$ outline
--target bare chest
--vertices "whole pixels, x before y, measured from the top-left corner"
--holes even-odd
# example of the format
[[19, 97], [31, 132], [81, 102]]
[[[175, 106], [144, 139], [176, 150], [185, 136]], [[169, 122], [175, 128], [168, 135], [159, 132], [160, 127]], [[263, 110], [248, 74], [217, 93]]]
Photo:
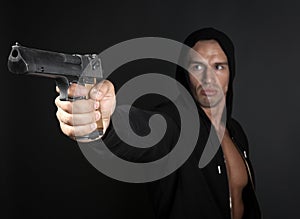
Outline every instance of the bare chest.
[[244, 206], [242, 196], [243, 189], [247, 185], [248, 181], [248, 175], [245, 163], [240, 153], [237, 148], [232, 141], [227, 131], [221, 143], [225, 159], [228, 178], [230, 194], [231, 202], [232, 214], [232, 218], [237, 219], [242, 218], [244, 210]]
[[244, 161], [240, 153], [232, 141], [228, 134], [225, 134], [225, 135], [222, 141], [222, 149], [223, 151], [226, 164], [227, 172], [228, 175], [230, 188], [234, 190], [238, 190], [242, 189], [247, 185], [248, 181], [248, 176], [246, 166]]

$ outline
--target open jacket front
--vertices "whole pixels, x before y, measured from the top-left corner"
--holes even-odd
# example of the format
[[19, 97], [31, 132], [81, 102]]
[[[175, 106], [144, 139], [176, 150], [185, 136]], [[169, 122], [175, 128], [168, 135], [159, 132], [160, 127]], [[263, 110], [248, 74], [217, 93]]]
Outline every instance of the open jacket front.
[[[156, 218], [163, 219], [192, 219], [196, 218], [219, 219], [230, 219], [231, 215], [230, 209], [229, 192], [229, 188], [225, 163], [223, 153], [220, 146], [217, 153], [207, 166], [203, 168], [199, 168], [199, 161], [208, 137], [210, 129], [210, 123], [208, 118], [204, 115], [200, 116], [201, 128], [197, 144], [193, 152], [186, 162], [173, 173], [159, 180], [148, 183], [149, 193], [155, 212]], [[174, 141], [179, 135], [179, 130], [176, 123], [169, 117], [165, 115], [165, 117], [168, 122], [168, 129], [166, 135], [160, 143], [152, 148], [147, 149], [135, 148], [124, 143], [120, 140], [114, 130], [113, 126], [110, 127], [104, 139], [105, 143], [114, 154], [123, 159], [133, 162], [149, 162], [160, 158], [166, 155], [172, 148]], [[244, 219], [257, 219], [261, 218], [261, 214], [255, 193], [254, 173], [249, 158], [248, 142], [246, 136], [241, 127], [235, 120], [232, 119], [226, 123], [231, 137], [241, 154], [245, 162], [248, 173], [248, 185], [243, 189], [244, 212]], [[142, 134], [143, 130], [148, 130], [148, 118], [155, 113], [132, 108], [131, 113], [132, 120], [130, 121], [133, 128], [136, 132]], [[114, 115], [121, 119], [127, 115], [121, 110], [117, 110]], [[89, 146], [96, 147], [97, 142], [92, 142]]]

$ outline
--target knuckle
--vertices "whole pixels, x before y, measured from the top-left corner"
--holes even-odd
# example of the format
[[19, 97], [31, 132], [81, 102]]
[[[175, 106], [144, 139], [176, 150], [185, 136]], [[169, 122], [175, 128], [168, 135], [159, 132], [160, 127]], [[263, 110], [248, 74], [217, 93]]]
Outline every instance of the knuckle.
[[60, 115], [59, 108], [56, 112], [56, 116], [59, 121], [60, 119]]
[[58, 120], [62, 122], [62, 118], [63, 110], [60, 108], [59, 107], [56, 113], [56, 116]]
[[62, 122], [60, 122], [60, 126], [62, 131], [65, 135], [70, 137], [74, 136], [74, 131], [73, 127], [67, 125]]
[[73, 114], [65, 113], [64, 118], [64, 122], [67, 124], [73, 125], [73, 117], [74, 119]]
[[65, 104], [65, 109], [68, 113], [72, 113], [73, 109], [73, 103], [69, 101], [68, 100]]
[[69, 125], [73, 125], [73, 118], [74, 120], [73, 114], [70, 114], [60, 109], [58, 109], [56, 113], [56, 115], [59, 121], [61, 122]]
[[74, 136], [75, 136], [75, 134], [74, 127], [68, 126], [65, 130], [66, 134], [65, 132], [66, 135], [71, 137]]
[[59, 106], [59, 97], [56, 97], [54, 102], [57, 107]]

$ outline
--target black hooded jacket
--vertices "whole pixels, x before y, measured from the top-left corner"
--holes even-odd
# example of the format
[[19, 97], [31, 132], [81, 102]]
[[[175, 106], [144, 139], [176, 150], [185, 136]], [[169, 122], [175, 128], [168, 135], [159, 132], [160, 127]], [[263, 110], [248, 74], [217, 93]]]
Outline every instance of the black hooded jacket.
[[[202, 109], [198, 106], [198, 110], [200, 121], [200, 131], [196, 147], [193, 152], [184, 164], [171, 174], [159, 180], [148, 183], [149, 192], [153, 205], [156, 218], [161, 219], [227, 219], [231, 218], [229, 195], [229, 188], [225, 163], [221, 146], [215, 155], [208, 165], [201, 169], [198, 166], [200, 157], [207, 142], [209, 133], [211, 130], [211, 123]], [[244, 219], [260, 219], [261, 215], [254, 188], [254, 173], [249, 158], [249, 153], [247, 137], [238, 122], [231, 118], [233, 93], [232, 84], [235, 74], [234, 48], [232, 42], [224, 33], [212, 28], [205, 28], [194, 32], [184, 41], [185, 45], [192, 47], [200, 40], [206, 40], [213, 39], [217, 41], [227, 56], [230, 73], [230, 79], [226, 99], [226, 105], [227, 109], [226, 118], [226, 126], [233, 141], [237, 147], [245, 161], [248, 172], [249, 179], [247, 184], [243, 191], [244, 213]], [[174, 110], [172, 103], [167, 102], [159, 106], [156, 110], [164, 115], [167, 121], [168, 127], [167, 131], [164, 137], [158, 144], [149, 149], [134, 148], [121, 141], [116, 134], [113, 125], [110, 125], [103, 139], [112, 152], [121, 158], [134, 162], [147, 162], [155, 160], [169, 153], [176, 142], [180, 132], [180, 123]], [[132, 108], [130, 112], [130, 122], [131, 126], [136, 133], [141, 135], [145, 135], [149, 132], [148, 121], [153, 112]], [[186, 71], [179, 67], [176, 73], [176, 78], [186, 89], [190, 91], [189, 82]], [[114, 116], [121, 120], [124, 116], [122, 110], [116, 109]], [[90, 146], [94, 147], [98, 142], [93, 142]]]

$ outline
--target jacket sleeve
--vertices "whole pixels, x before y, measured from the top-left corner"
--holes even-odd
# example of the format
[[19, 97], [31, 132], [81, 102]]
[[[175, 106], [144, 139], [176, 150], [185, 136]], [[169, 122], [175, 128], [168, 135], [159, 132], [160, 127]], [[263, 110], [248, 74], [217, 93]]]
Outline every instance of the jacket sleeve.
[[[158, 159], [164, 156], [170, 152], [174, 146], [179, 135], [179, 130], [177, 126], [173, 120], [168, 116], [160, 112], [159, 114], [163, 116], [166, 121], [167, 125], [166, 132], [162, 139], [155, 145], [151, 146], [153, 147], [145, 148], [135, 147], [127, 144], [120, 139], [116, 132], [116, 128], [111, 122], [105, 134], [101, 140], [93, 141], [95, 142], [85, 143], [87, 147], [96, 147], [102, 140], [108, 149], [114, 154], [120, 158], [132, 162], [150, 162]], [[133, 107], [131, 107], [129, 113], [129, 122], [130, 126], [135, 133], [140, 136], [145, 136], [151, 132], [154, 132], [154, 136], [160, 134], [156, 132], [155, 134], [156, 130], [150, 130], [149, 125], [149, 118], [157, 112], [148, 111], [140, 109]], [[128, 117], [126, 110], [119, 107], [117, 107], [113, 115], [120, 125], [121, 124], [126, 122], [125, 118]], [[126, 135], [127, 129], [121, 129], [122, 135]]]

